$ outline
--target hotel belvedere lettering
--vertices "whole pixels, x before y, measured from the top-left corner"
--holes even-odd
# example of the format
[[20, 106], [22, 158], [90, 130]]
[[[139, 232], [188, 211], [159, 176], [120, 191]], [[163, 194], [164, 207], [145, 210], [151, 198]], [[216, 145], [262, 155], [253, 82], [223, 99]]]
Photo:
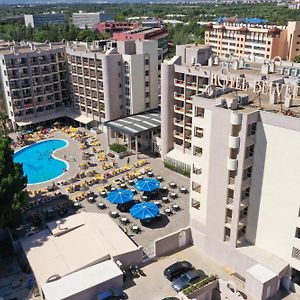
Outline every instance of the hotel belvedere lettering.
[[250, 86], [254, 93], [259, 93], [267, 95], [274, 95], [280, 97], [289, 97], [293, 99], [297, 98], [298, 94], [299, 86], [297, 85], [286, 84], [282, 83], [274, 82], [267, 80], [262, 80], [250, 82], [246, 80], [245, 76], [241, 75], [237, 76], [229, 73], [225, 73], [223, 68], [220, 74], [212, 74], [210, 80], [210, 84], [207, 88], [206, 91], [210, 96], [213, 95], [213, 90], [211, 86], [228, 87], [232, 88], [236, 90], [245, 91], [249, 90]]

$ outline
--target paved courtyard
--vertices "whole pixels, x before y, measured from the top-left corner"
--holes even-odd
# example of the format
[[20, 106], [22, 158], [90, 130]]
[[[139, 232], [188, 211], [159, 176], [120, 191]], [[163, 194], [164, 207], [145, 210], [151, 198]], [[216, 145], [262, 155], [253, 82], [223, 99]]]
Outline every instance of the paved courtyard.
[[[140, 221], [134, 218], [128, 213], [117, 212], [121, 215], [128, 218], [130, 222], [125, 225], [120, 222], [119, 217], [114, 220], [138, 245], [142, 245], [146, 248], [151, 248], [154, 240], [158, 238], [178, 230], [189, 225], [189, 194], [180, 193], [179, 188], [182, 187], [189, 189], [189, 178], [165, 168], [161, 159], [148, 156], [140, 152], [138, 160], [134, 154], [130, 156], [130, 164], [136, 163], [139, 160], [146, 159], [148, 163], [147, 165], [138, 169], [139, 170], [150, 166], [155, 177], [159, 175], [163, 178], [161, 185], [167, 186], [170, 192], [175, 192], [178, 196], [174, 199], [169, 198], [169, 203], [162, 203], [161, 198], [166, 195], [159, 194], [153, 201], [159, 201], [161, 214], [161, 219], [152, 223], [151, 225], [145, 226], [141, 225]], [[95, 149], [97, 153], [101, 150], [107, 151], [108, 150], [106, 133], [95, 134], [85, 131], [89, 134], [100, 141], [100, 146], [89, 147], [85, 150], [80, 150], [80, 143], [76, 140], [63, 132], [58, 131], [51, 134], [50, 138], [59, 138], [68, 141], [68, 147], [55, 151], [55, 156], [61, 159], [68, 160], [69, 168], [64, 174], [55, 180], [39, 184], [29, 185], [28, 190], [44, 189], [60, 181], [65, 181], [81, 172], [79, 165], [85, 162], [82, 158], [83, 151], [90, 153], [90, 162], [92, 166], [87, 170], [94, 170], [102, 175], [105, 171], [101, 169], [103, 162], [98, 161], [98, 154], [94, 154]], [[117, 188], [116, 179], [121, 177], [125, 174], [121, 174], [109, 179], [107, 183], [96, 184], [89, 187], [87, 192], [94, 192], [97, 196], [95, 203], [90, 203], [86, 198], [81, 202], [82, 208], [78, 210], [78, 213], [83, 210], [88, 212], [105, 213], [109, 213], [112, 211], [118, 211], [116, 205], [112, 204], [105, 198], [99, 197], [99, 189], [108, 183]], [[119, 168], [127, 164], [127, 157], [120, 159], [115, 158], [113, 159], [108, 157], [107, 163], [115, 162]], [[64, 194], [68, 194], [71, 199], [78, 193], [68, 193], [66, 190], [69, 185], [58, 185], [58, 190], [54, 191]], [[138, 225], [141, 229], [141, 233], [133, 233], [130, 229], [132, 225]], [[96, 204], [103, 201], [107, 208], [100, 210]], [[141, 201], [142, 193], [137, 191], [134, 199]], [[170, 188], [168, 184], [172, 181], [178, 184], [176, 188]], [[171, 208], [172, 214], [168, 215], [164, 212], [166, 208]], [[176, 203], [181, 209], [176, 211], [171, 207]], [[79, 182], [84, 182], [91, 178], [82, 178]], [[116, 168], [112, 168], [106, 171], [111, 171]], [[88, 143], [92, 143], [89, 138]]]

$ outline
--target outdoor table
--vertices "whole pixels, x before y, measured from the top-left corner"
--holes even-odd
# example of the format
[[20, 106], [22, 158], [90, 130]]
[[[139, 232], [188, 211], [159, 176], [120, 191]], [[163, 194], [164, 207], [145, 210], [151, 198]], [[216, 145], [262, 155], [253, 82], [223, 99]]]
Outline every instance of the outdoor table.
[[166, 208], [165, 211], [166, 214], [168, 215], [172, 214], [172, 212], [170, 208]]
[[132, 184], [133, 186], [134, 182], [133, 180], [129, 180], [128, 182], [131, 186]]
[[163, 177], [162, 176], [158, 176], [156, 177], [158, 181], [162, 181]]
[[94, 198], [95, 197], [92, 196], [88, 197], [88, 201], [91, 202], [95, 201], [94, 200]]
[[170, 185], [170, 187], [174, 188], [178, 185], [174, 182], [171, 182]]
[[181, 193], [186, 193], [187, 191], [188, 190], [184, 187], [180, 188], [180, 190]]
[[112, 211], [111, 214], [112, 217], [114, 218], [118, 217], [118, 212], [114, 211]]
[[117, 188], [113, 187], [112, 186], [111, 191], [115, 191], [116, 189]]
[[81, 203], [79, 202], [74, 202], [74, 207], [77, 208], [81, 207]]
[[123, 182], [120, 186], [121, 188], [125, 188], [126, 186], [125, 182], [124, 184]]
[[98, 204], [98, 208], [101, 209], [105, 209], [106, 207], [106, 206], [103, 202], [99, 202]]
[[169, 201], [168, 197], [162, 197], [162, 201], [165, 203], [167, 203]]
[[142, 176], [138, 176], [138, 180], [140, 180], [144, 178]]
[[147, 201], [148, 199], [148, 197], [144, 195], [142, 196], [142, 200]]
[[137, 225], [133, 225], [132, 227], [132, 231], [135, 232], [139, 232], [140, 230], [140, 229]]
[[105, 196], [106, 198], [106, 192], [104, 191], [99, 194], [104, 198]]
[[167, 191], [168, 189], [168, 187], [167, 186], [163, 186], [160, 188], [164, 191]]
[[154, 201], [154, 205], [155, 204], [160, 207], [161, 205], [160, 201]]
[[127, 224], [129, 221], [129, 219], [125, 217], [121, 217], [120, 219], [123, 224]]
[[149, 172], [146, 174], [150, 177], [152, 177], [153, 176], [153, 172]]
[[176, 198], [177, 194], [173, 192], [171, 194], [170, 192], [170, 197], [174, 199]]
[[129, 190], [133, 193], [136, 193], [136, 190], [133, 188]]
[[172, 208], [177, 211], [181, 209], [180, 208], [179, 205], [175, 204], [174, 205], [173, 203]]

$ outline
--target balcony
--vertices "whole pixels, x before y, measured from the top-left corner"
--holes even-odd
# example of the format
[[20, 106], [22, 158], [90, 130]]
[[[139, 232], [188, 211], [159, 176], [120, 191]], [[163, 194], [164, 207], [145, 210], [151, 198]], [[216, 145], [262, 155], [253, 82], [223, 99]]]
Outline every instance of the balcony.
[[247, 225], [247, 216], [242, 216], [242, 217], [239, 221], [239, 225], [238, 223], [239, 227], [243, 227], [243, 226]]
[[177, 132], [179, 131], [174, 130], [174, 137], [181, 139], [183, 139], [183, 133], [181, 132]]
[[192, 199], [192, 205], [191, 203], [192, 208], [199, 210], [201, 205], [200, 206], [200, 201], [199, 201]]
[[243, 180], [242, 185], [242, 190], [243, 190], [251, 186], [251, 178], [246, 178], [248, 179]]
[[226, 225], [231, 225], [232, 219], [232, 218], [227, 216], [225, 222]]
[[243, 168], [246, 169], [252, 166], [253, 164], [253, 156], [250, 157], [247, 157], [249, 158], [245, 159]]
[[193, 90], [197, 90], [197, 83], [193, 82], [187, 82], [187, 86], [186, 87]]
[[242, 199], [240, 204], [240, 208], [242, 209], [246, 208], [249, 204], [249, 198], [247, 197], [243, 199]]
[[185, 86], [185, 82], [182, 80], [174, 79], [174, 82], [175, 86], [184, 87]]
[[177, 113], [184, 114], [184, 108], [179, 106], [174, 106], [174, 111]]
[[175, 118], [174, 119], [174, 123], [175, 125], [183, 127], [184, 122], [182, 121], [184, 120], [179, 120]]
[[192, 108], [186, 108], [186, 114], [190, 116], [192, 116]]
[[178, 100], [184, 101], [184, 95], [182, 94], [180, 94], [176, 92], [174, 92], [174, 98]]

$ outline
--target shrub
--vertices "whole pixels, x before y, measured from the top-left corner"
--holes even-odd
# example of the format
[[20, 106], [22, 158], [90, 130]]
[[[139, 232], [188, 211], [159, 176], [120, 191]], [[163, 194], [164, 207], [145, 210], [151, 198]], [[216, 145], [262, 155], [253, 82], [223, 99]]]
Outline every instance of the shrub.
[[110, 150], [113, 151], [117, 153], [125, 152], [127, 150], [126, 146], [125, 146], [121, 144], [116, 143], [109, 145]]
[[186, 169], [182, 167], [176, 165], [170, 162], [166, 161], [164, 161], [164, 165], [165, 167], [170, 169], [187, 177], [190, 177], [190, 169]]
[[184, 289], [183, 290], [182, 292], [186, 295], [188, 295], [192, 293], [206, 285], [214, 281], [219, 278], [215, 275], [212, 275], [208, 277], [195, 283], [192, 285]]

